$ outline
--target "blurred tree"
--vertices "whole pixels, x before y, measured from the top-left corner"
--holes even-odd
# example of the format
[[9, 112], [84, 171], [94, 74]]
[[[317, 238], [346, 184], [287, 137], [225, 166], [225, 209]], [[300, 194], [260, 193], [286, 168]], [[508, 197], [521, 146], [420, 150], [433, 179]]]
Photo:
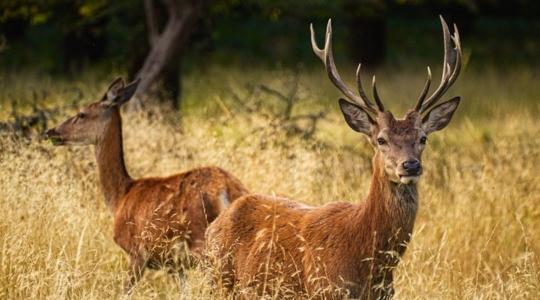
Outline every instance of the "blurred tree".
[[[137, 101], [132, 101], [137, 106], [141, 107], [143, 98], [157, 82], [163, 83], [167, 96], [160, 94], [160, 99], [167, 98], [175, 108], [180, 90], [179, 72], [182, 52], [185, 48], [194, 24], [201, 12], [206, 0], [164, 0], [158, 3], [152, 0], [138, 1], [123, 0], [111, 2], [104, 0], [81, 0], [77, 1], [65, 0], [7, 0], [0, 3], [2, 31], [7, 33], [9, 40], [23, 38], [28, 25], [50, 24], [62, 34], [62, 54], [60, 60], [64, 72], [77, 72], [87, 63], [98, 61], [106, 55], [107, 38], [115, 35], [115, 28], [111, 28], [111, 19], [117, 20], [121, 18], [131, 24], [129, 29], [123, 28], [124, 32], [114, 37], [127, 43], [117, 43], [117, 51], [124, 53], [126, 61], [130, 62], [130, 76], [142, 78], [137, 94]], [[144, 17], [146, 19], [147, 37], [141, 39], [145, 29], [137, 26]], [[124, 35], [129, 35], [136, 38], [129, 38]], [[129, 48], [123, 52], [120, 48]], [[154, 91], [161, 90], [157, 86]]]
[[384, 59], [386, 51], [386, 14], [387, 2], [394, 2], [386, 0], [336, 0], [332, 1], [324, 0], [298, 1], [290, 0], [253, 0], [249, 1], [243, 1], [242, 3], [250, 2], [261, 7], [263, 14], [270, 19], [275, 21], [281, 18], [292, 18], [304, 20], [307, 23], [319, 21], [324, 21], [329, 18], [333, 18], [337, 21], [346, 24], [349, 33], [348, 46], [350, 53], [350, 57], [355, 61], [362, 62], [366, 66], [374, 66], [380, 64]]
[[351, 56], [354, 61], [360, 62], [367, 67], [379, 65], [383, 62], [386, 52], [386, 1], [381, 0], [357, 1], [349, 0], [343, 2], [343, 9], [346, 13], [346, 20], [351, 36], [349, 39]]
[[142, 66], [135, 76], [142, 79], [136, 94], [136, 101], [132, 101], [133, 106], [141, 106], [143, 97], [150, 91], [150, 87], [162, 78], [166, 89], [171, 92], [173, 106], [178, 109], [178, 104], [177, 99], [180, 92], [180, 69], [181, 53], [186, 47], [186, 42], [193, 31], [193, 27], [195, 22], [202, 12], [206, 1], [200, 0], [187, 1], [185, 0], [163, 0], [163, 6], [166, 11], [167, 16], [167, 20], [164, 26], [160, 26], [158, 21], [159, 15], [153, 0], [144, 0], [148, 39], [150, 46], [150, 50]]
[[[351, 57], [354, 61], [375, 65], [383, 61], [387, 52], [386, 45], [387, 18], [396, 16], [411, 19], [443, 14], [448, 21], [458, 23], [462, 34], [472, 31], [477, 16], [481, 13], [499, 16], [527, 16], [534, 19], [538, 14], [540, 2], [531, 0], [508, 1], [496, 0], [313, 0], [306, 1], [286, 0], [102, 0], [1, 0], [0, 5], [0, 43], [4, 49], [0, 58], [0, 63], [17, 67], [16, 62], [49, 71], [61, 71], [73, 74], [88, 65], [100, 63], [109, 68], [126, 70], [130, 79], [141, 76], [142, 80], [134, 105], [141, 106], [147, 95], [169, 103], [176, 108], [180, 106], [182, 66], [187, 53], [201, 57], [201, 52], [219, 48], [225, 62], [232, 61], [231, 57], [245, 62], [244, 53], [252, 55], [258, 62], [262, 60], [297, 63], [299, 57], [305, 57], [309, 50], [306, 25], [311, 22], [321, 27], [328, 18], [332, 18], [341, 26], [335, 26], [335, 31], [347, 31], [349, 36], [335, 41], [337, 48], [344, 46], [340, 42], [347, 42]], [[37, 65], [39, 58], [49, 62]], [[416, 42], [418, 38], [413, 36], [412, 43]]]

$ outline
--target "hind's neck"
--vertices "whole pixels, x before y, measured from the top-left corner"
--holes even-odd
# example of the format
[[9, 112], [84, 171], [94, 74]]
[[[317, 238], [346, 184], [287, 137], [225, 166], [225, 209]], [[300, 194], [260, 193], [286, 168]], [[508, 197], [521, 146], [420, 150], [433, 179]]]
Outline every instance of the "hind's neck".
[[128, 190], [132, 180], [127, 171], [125, 166], [123, 150], [123, 144], [121, 118], [118, 109], [114, 109], [109, 123], [106, 127], [102, 136], [95, 146], [95, 154], [97, 162], [102, 191], [104, 195], [106, 204], [110, 210], [114, 212], [120, 199]]

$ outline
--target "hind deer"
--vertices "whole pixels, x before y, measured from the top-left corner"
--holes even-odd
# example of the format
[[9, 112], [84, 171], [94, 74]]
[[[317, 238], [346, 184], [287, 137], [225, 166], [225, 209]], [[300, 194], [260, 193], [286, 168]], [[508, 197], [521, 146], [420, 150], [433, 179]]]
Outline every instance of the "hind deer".
[[425, 148], [428, 135], [445, 127], [449, 122], [460, 101], [459, 96], [434, 106], [456, 80], [461, 69], [461, 49], [459, 35], [455, 24], [453, 36], [441, 16], [445, 51], [441, 83], [431, 96], [427, 97], [431, 81], [431, 73], [428, 67], [428, 78], [415, 107], [407, 112], [404, 118], [395, 118], [384, 106], [380, 98], [373, 77], [373, 92], [375, 104], [367, 98], [361, 83], [360, 64], [356, 72], [358, 93], [349, 88], [342, 80], [335, 66], [332, 51], [332, 28], [330, 19], [327, 26], [324, 50], [317, 47], [313, 25], [311, 31], [312, 46], [315, 53], [323, 62], [330, 80], [349, 100], [339, 99], [339, 105], [347, 124], [354, 130], [367, 136], [375, 151], [372, 161], [373, 173], [367, 198], [362, 203], [333, 202], [321, 207], [312, 207], [283, 198], [257, 195], [247, 195], [238, 199], [209, 226], [206, 235], [209, 259], [218, 270], [217, 282], [232, 292], [245, 289], [259, 295], [269, 294], [295, 298], [300, 295], [315, 298], [350, 297], [368, 299], [392, 298], [393, 292], [393, 270], [406, 250], [414, 226], [418, 203], [417, 183], [422, 173], [421, 155]]
[[[56, 127], [46, 131], [45, 135], [56, 145], [94, 145], [102, 191], [107, 205], [114, 217], [114, 241], [129, 255], [130, 261], [129, 277], [125, 284], [125, 292], [129, 293], [143, 274], [146, 267], [153, 268], [179, 266], [186, 266], [190, 258], [199, 256], [204, 244], [204, 234], [208, 224], [214, 220], [228, 205], [241, 195], [246, 194], [246, 190], [239, 180], [229, 173], [219, 168], [213, 167], [199, 168], [167, 177], [135, 179], [131, 178], [126, 169], [124, 161], [121, 117], [119, 107], [131, 99], [137, 87], [139, 80], [126, 85], [120, 77], [112, 83], [102, 99], [83, 108], [75, 115]], [[191, 255], [183, 256], [188, 251]]]

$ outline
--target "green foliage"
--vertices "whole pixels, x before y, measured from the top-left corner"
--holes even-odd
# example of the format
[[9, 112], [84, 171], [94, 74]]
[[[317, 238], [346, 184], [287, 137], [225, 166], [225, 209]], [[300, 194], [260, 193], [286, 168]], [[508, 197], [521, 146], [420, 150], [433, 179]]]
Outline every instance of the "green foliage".
[[[534, 8], [539, 6], [534, 1], [524, 0], [511, 4], [498, 0], [337, 0], [333, 1], [323, 0], [296, 1], [290, 0], [216, 0], [209, 2], [191, 40], [192, 44], [187, 53], [186, 68], [212, 60], [223, 63], [238, 61], [277, 64], [296, 64], [303, 61], [314, 63], [308, 41], [307, 23], [313, 22], [321, 35], [326, 18], [334, 18], [335, 43], [336, 52], [344, 53], [338, 59], [345, 59], [353, 50], [351, 45], [347, 44], [357, 34], [353, 20], [374, 18], [385, 21], [387, 36], [385, 41], [387, 62], [399, 64], [403, 52], [409, 51], [406, 57], [416, 56], [424, 58], [437, 57], [440, 53], [440, 39], [436, 15], [449, 10], [446, 14], [457, 19], [463, 34], [466, 48], [473, 47], [474, 60], [507, 61], [537, 62], [538, 43], [536, 37], [540, 31], [538, 21], [515, 18], [504, 21], [504, 27], [500, 21], [486, 21], [482, 13], [499, 14], [506, 13], [508, 7], [515, 9], [511, 13], [519, 15], [533, 14]], [[121, 0], [115, 1], [99, 0], [0, 0], [0, 38], [7, 41], [0, 57], [0, 65], [9, 68], [31, 67], [50, 72], [78, 71], [87, 66], [97, 66], [112, 69], [132, 70], [141, 61], [148, 49], [143, 0]], [[430, 34], [426, 34], [426, 28], [432, 28]], [[353, 48], [363, 47], [361, 42]], [[155, 0], [158, 7], [162, 2]]]
[[[48, 0], [44, 1], [34, 0], [24, 0], [20, 1], [3, 1], [0, 7], [4, 13], [0, 18], [0, 22], [5, 22], [11, 19], [21, 19], [28, 20], [32, 25], [37, 25], [56, 20], [75, 17], [90, 20], [98, 16], [100, 12], [106, 5], [108, 1], [102, 0], [83, 0], [79, 1], [59, 0]], [[75, 16], [70, 15], [72, 11], [76, 12]], [[66, 8], [71, 8], [70, 11], [63, 10]]]

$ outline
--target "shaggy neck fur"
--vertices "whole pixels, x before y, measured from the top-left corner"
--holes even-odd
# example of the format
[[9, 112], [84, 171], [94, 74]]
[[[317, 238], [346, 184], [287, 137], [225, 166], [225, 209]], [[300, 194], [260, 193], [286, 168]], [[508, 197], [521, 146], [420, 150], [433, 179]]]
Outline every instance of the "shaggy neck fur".
[[111, 119], [105, 128], [101, 139], [97, 143], [95, 149], [95, 154], [98, 166], [101, 185], [104, 195], [106, 204], [113, 213], [117, 206], [119, 200], [128, 190], [132, 180], [126, 169], [124, 160], [122, 131], [121, 118], [118, 108], [112, 108]]
[[418, 196], [416, 184], [407, 185], [396, 183], [390, 180], [384, 169], [384, 163], [380, 153], [378, 151], [373, 158], [373, 174], [369, 192], [366, 201], [359, 207], [355, 218], [357, 230], [363, 234], [357, 235], [369, 240], [363, 240], [362, 242], [370, 246], [376, 252], [397, 251], [401, 256], [406, 248], [406, 244], [410, 239], [416, 216], [418, 201]]

